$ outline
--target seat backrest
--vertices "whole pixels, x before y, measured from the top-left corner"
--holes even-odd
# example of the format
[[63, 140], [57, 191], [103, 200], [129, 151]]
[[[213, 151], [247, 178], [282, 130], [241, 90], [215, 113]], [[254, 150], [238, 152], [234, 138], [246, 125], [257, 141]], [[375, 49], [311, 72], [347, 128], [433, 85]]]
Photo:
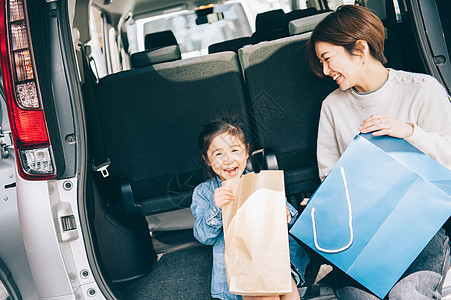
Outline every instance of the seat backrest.
[[295, 182], [317, 179], [316, 147], [317, 131], [321, 105], [323, 100], [337, 86], [332, 80], [319, 78], [310, 70], [305, 46], [308, 40], [309, 34], [305, 34], [280, 39], [265, 43], [245, 47], [239, 50], [239, 58], [243, 69], [248, 100], [249, 121], [257, 138], [255, 142], [257, 148], [271, 149], [275, 152], [278, 162], [279, 168], [286, 170], [287, 193], [295, 193], [305, 188]]
[[263, 41], [269, 41], [288, 36], [289, 34], [285, 19], [285, 12], [281, 9], [277, 9], [257, 14], [255, 26], [256, 30], [252, 36], [252, 43], [256, 44]]
[[238, 49], [244, 47], [242, 46], [248, 45], [252, 43], [252, 41], [251, 37], [241, 37], [236, 39], [228, 40], [224, 41], [213, 44], [208, 47], [208, 53], [215, 53], [227, 51], [232, 51], [236, 53], [238, 53]]
[[140, 203], [145, 215], [189, 207], [193, 188], [204, 179], [197, 142], [198, 136], [204, 125], [218, 115], [225, 113], [235, 113], [245, 121], [244, 92], [241, 72], [236, 53], [224, 52], [172, 62], [164, 63], [113, 74], [101, 79], [95, 91], [106, 152], [111, 161], [109, 172], [116, 177], [125, 177], [131, 186], [136, 203]]
[[178, 43], [175, 37], [175, 36], [171, 30], [167, 30], [163, 31], [146, 34], [145, 37], [145, 48], [146, 50], [151, 49], [169, 46], [176, 45], [178, 45]]

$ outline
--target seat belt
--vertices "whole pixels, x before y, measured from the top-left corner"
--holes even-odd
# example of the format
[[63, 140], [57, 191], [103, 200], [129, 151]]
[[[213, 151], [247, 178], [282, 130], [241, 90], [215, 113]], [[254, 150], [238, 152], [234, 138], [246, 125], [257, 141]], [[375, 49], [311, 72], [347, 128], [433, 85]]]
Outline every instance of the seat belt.
[[83, 71], [85, 82], [83, 92], [84, 90], [85, 105], [87, 113], [87, 123], [89, 131], [90, 141], [91, 146], [90, 151], [92, 154], [92, 167], [95, 172], [100, 172], [104, 179], [109, 176], [108, 168], [111, 163], [110, 159], [107, 157], [99, 119], [98, 108], [95, 99], [94, 88], [94, 84], [96, 81], [90, 65], [90, 60], [85, 45], [80, 45], [82, 55]]
[[[87, 113], [87, 123], [89, 132], [90, 152], [92, 155], [92, 167], [95, 172], [100, 172], [103, 178], [109, 177], [108, 167], [111, 163], [110, 159], [107, 157], [102, 133], [97, 104], [95, 100], [94, 85], [96, 81], [96, 78], [90, 66], [88, 53], [86, 48], [84, 45], [80, 45], [82, 54], [83, 68], [83, 73], [85, 78], [84, 89], [84, 101]], [[121, 205], [123, 210], [129, 215], [143, 219], [144, 217], [141, 206], [135, 203], [130, 183], [123, 177], [119, 177], [119, 183], [121, 195]], [[102, 189], [108, 189], [113, 186], [102, 184]], [[116, 184], [117, 183], [109, 178], [108, 178], [109, 182]]]

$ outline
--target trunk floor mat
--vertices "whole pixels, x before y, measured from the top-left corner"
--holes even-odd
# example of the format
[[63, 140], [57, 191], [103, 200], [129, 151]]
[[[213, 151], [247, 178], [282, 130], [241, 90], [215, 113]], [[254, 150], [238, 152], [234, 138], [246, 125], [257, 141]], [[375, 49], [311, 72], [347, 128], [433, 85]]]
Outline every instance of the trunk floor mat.
[[155, 249], [159, 255], [159, 260], [153, 270], [147, 275], [131, 282], [121, 288], [122, 299], [130, 300], [155, 299], [211, 299], [210, 292], [212, 261], [212, 250], [211, 246], [205, 246], [195, 241], [191, 230], [161, 234], [154, 237], [154, 243]]

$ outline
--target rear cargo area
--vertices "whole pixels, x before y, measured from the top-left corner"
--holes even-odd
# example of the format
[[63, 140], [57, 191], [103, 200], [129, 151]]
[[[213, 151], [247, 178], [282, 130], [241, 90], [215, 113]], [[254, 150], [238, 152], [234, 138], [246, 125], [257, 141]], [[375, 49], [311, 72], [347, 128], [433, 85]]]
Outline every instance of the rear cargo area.
[[210, 299], [210, 290], [212, 259], [212, 251], [211, 246], [206, 246], [201, 244], [195, 240], [192, 230], [184, 230], [161, 232], [153, 234], [152, 238], [155, 250], [158, 256], [158, 261], [154, 269], [147, 275], [126, 284], [119, 285], [123, 299], [137, 300], [140, 299]]

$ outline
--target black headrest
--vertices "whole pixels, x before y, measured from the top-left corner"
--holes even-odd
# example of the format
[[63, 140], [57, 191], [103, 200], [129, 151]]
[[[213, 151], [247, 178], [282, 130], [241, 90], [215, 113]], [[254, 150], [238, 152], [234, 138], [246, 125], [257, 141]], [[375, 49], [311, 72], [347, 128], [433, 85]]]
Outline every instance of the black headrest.
[[276, 10], [268, 11], [263, 13], [257, 14], [256, 19], [256, 32], [252, 35], [253, 43], [255, 44], [262, 41], [268, 41], [288, 36], [289, 34], [287, 24], [285, 20], [285, 13], [281, 8]]
[[153, 32], [155, 33], [146, 34], [145, 37], [145, 48], [146, 50], [151, 49], [169, 46], [176, 45], [178, 44], [176, 39], [172, 31], [170, 30], [165, 30], [167, 31]]
[[237, 50], [243, 47], [243, 46], [248, 45], [252, 43], [251, 37], [242, 37], [234, 39], [216, 43], [209, 46], [208, 48], [208, 52], [209, 54], [214, 53], [228, 51], [232, 51], [236, 53], [239, 51]]
[[133, 53], [131, 56], [131, 64], [133, 68], [136, 68], [148, 66], [154, 64], [165, 62], [173, 61], [181, 59], [181, 54], [180, 49], [178, 45], [174, 45], [170, 46], [153, 49], [147, 50], [140, 52]]
[[282, 27], [284, 23], [284, 19], [285, 15], [284, 11], [281, 9], [276, 9], [278, 10], [273, 10], [257, 14], [255, 27], [257, 32], [260, 31], [266, 31], [271, 30]]

